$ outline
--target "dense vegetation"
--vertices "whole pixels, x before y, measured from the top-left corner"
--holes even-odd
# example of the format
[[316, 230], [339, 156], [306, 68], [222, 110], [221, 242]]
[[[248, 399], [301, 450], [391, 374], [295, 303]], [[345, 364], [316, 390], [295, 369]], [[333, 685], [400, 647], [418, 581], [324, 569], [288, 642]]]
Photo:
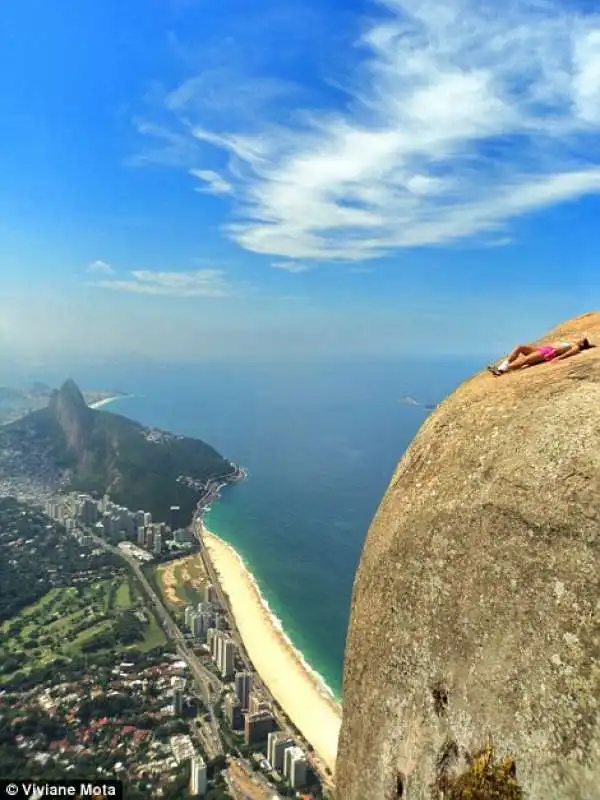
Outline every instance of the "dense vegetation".
[[[233, 466], [211, 447], [200, 440], [150, 430], [122, 416], [89, 408], [75, 384], [69, 380], [53, 397], [48, 407], [34, 412], [0, 430], [0, 448], [9, 447], [13, 452], [20, 449], [25, 455], [23, 461], [31, 461], [27, 468], [31, 475], [69, 469], [70, 488], [100, 496], [108, 491], [113, 501], [132, 509], [142, 508], [152, 513], [153, 518], [182, 526], [188, 524], [198, 499], [198, 491], [177, 479], [181, 476], [200, 482], [232, 474]], [[180, 510], [171, 517], [170, 506], [178, 506]]]
[[[91, 548], [84, 548], [73, 538], [67, 535], [61, 524], [53, 523], [42, 512], [27, 507], [10, 498], [2, 498], [0, 502], [0, 621], [8, 619], [19, 613], [24, 607], [37, 601], [53, 588], [71, 586], [83, 568], [96, 571], [113, 570], [121, 564], [113, 555], [106, 553], [93, 554]], [[82, 562], [82, 554], [87, 559]]]
[[100, 495], [109, 487], [112, 500], [133, 509], [142, 508], [151, 512], [154, 519], [171, 522], [170, 509], [172, 505], [181, 507], [175, 518], [175, 525], [188, 525], [196, 504], [198, 493], [183, 483], [178, 483], [177, 478], [182, 475], [201, 481], [231, 473], [231, 466], [212, 447], [198, 440], [170, 435], [163, 436], [159, 441], [148, 441], [146, 428], [124, 417], [106, 412], [98, 411], [94, 413], [94, 423], [87, 449], [87, 462], [76, 474], [73, 481], [74, 488]]
[[25, 691], [47, 681], [61, 677], [71, 680], [92, 653], [115, 652], [115, 646], [127, 652], [132, 647], [146, 652], [165, 643], [164, 636], [153, 615], [146, 607], [134, 577], [128, 575], [121, 560], [110, 554], [95, 550], [68, 534], [62, 525], [51, 521], [41, 512], [9, 498], [0, 500], [0, 678], [3, 688]]

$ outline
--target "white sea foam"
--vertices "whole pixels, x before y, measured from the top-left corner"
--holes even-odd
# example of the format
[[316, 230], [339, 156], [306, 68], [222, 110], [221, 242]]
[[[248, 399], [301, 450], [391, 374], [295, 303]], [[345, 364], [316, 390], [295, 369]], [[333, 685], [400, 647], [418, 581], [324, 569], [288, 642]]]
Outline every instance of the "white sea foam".
[[273, 627], [277, 629], [288, 646], [323, 696], [342, 707], [342, 705], [322, 675], [312, 667], [303, 654], [295, 645], [285, 630], [281, 619], [275, 614], [264, 596], [256, 579], [248, 567], [240, 553], [230, 544], [212, 530], [207, 528], [203, 523], [203, 529], [222, 543], [236, 558], [249, 578], [256, 592], [257, 596]]
[[129, 397], [131, 396], [119, 395], [115, 396], [102, 399], [93, 403], [89, 404], [89, 407], [93, 409], [99, 409], [109, 404], [122, 399], [125, 399], [125, 397]]

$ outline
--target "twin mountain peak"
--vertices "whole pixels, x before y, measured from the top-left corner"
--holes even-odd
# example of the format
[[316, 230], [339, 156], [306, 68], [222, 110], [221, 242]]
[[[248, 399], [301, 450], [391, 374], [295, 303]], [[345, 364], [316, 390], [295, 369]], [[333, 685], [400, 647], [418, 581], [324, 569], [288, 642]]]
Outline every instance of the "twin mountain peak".
[[[70, 378], [60, 388], [52, 393], [47, 407], [36, 411], [0, 429], [0, 446], [19, 451], [31, 460], [31, 465], [21, 464], [22, 468], [35, 474], [42, 462], [49, 473], [41, 477], [46, 481], [50, 472], [70, 489], [100, 496], [108, 492], [114, 501], [130, 508], [150, 511], [154, 519], [172, 522], [179, 525], [188, 525], [198, 500], [198, 486], [212, 479], [235, 480], [237, 473], [236, 467], [204, 441], [146, 427], [120, 415], [90, 408], [76, 383]], [[174, 516], [171, 512], [171, 505], [180, 507]]]

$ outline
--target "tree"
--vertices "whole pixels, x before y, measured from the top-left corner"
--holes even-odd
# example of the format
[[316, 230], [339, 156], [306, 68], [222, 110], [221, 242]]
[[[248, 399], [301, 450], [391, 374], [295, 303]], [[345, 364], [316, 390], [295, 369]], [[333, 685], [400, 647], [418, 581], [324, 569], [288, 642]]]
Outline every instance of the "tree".
[[207, 771], [210, 778], [220, 773], [227, 765], [227, 758], [223, 755], [218, 755], [207, 763]]

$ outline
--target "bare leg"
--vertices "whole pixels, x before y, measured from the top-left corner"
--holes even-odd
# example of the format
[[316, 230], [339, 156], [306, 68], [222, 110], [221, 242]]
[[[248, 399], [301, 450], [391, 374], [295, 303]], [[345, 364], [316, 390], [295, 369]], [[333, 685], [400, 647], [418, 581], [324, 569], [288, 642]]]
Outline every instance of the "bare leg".
[[523, 344], [525, 345], [517, 345], [510, 354], [500, 366], [489, 365], [488, 369], [493, 375], [497, 377], [511, 370], [519, 369], [523, 367], [539, 363], [544, 360], [537, 348], [531, 345]]
[[528, 356], [536, 351], [534, 347], [530, 345], [517, 345], [510, 354], [507, 359], [509, 364], [513, 363], [519, 356]]
[[513, 371], [526, 366], [530, 366], [544, 362], [544, 356], [539, 351], [532, 349], [533, 351], [526, 355], [522, 355], [514, 359], [507, 367], [507, 371]]

